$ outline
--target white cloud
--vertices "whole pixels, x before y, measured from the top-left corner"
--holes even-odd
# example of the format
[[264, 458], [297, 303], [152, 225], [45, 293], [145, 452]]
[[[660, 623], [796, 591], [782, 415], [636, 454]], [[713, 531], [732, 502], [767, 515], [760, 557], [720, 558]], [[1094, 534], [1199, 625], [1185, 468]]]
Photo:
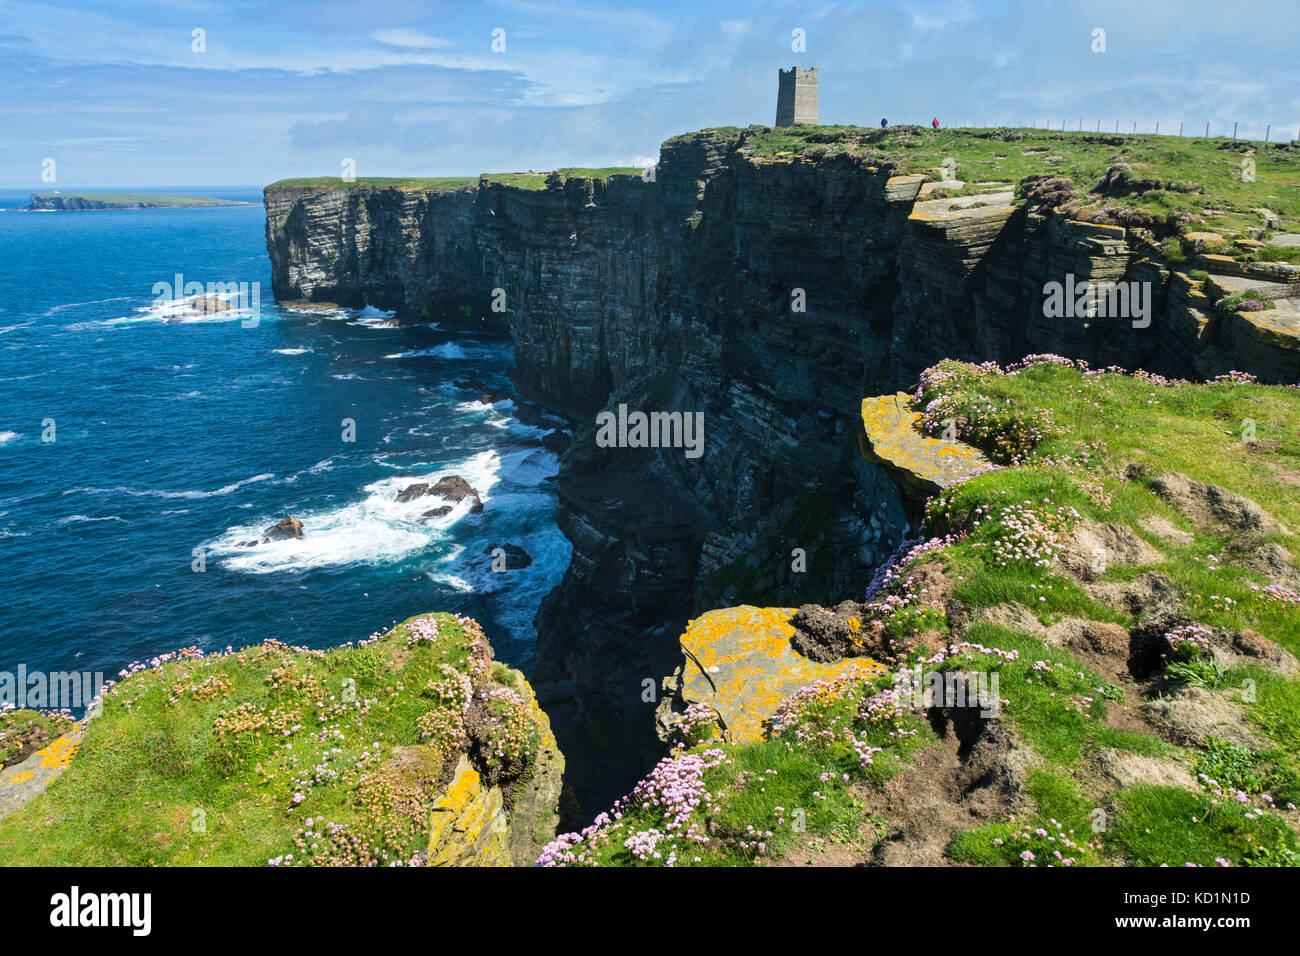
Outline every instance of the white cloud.
[[439, 49], [454, 45], [453, 41], [434, 36], [419, 30], [404, 28], [378, 30], [371, 34], [374, 39], [386, 45], [405, 48], [426, 50]]

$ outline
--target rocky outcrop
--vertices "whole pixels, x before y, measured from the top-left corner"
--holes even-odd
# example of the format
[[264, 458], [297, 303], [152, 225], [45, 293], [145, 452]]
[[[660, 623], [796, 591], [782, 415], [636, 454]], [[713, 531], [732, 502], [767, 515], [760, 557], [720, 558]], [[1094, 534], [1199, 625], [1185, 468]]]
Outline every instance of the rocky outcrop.
[[912, 407], [911, 396], [901, 393], [865, 398], [861, 404], [862, 432], [862, 451], [864, 458], [883, 467], [910, 498], [925, 499], [989, 466], [990, 462], [978, 449], [955, 438], [934, 437], [925, 434], [918, 425], [923, 415]]
[[303, 536], [304, 530], [300, 520], [292, 516], [286, 516], [274, 525], [267, 528], [260, 539], [253, 539], [242, 543], [246, 548], [277, 541], [294, 540]]
[[[772, 161], [748, 153], [746, 130], [691, 133], [665, 142], [653, 176], [551, 177], [543, 190], [483, 181], [475, 188], [439, 193], [355, 184], [350, 188], [274, 186], [266, 190], [267, 237], [277, 298], [369, 303], [431, 318], [505, 319], [515, 345], [517, 391], [576, 422], [559, 478], [557, 523], [573, 545], [572, 564], [539, 613], [539, 666], [532, 676], [568, 753], [584, 758], [570, 767], [572, 784], [596, 806], [612, 802], [659, 753], [644, 687], [680, 664], [679, 636], [693, 614], [718, 606], [834, 604], [860, 589], [862, 576], [891, 552], [907, 529], [907, 503], [879, 459], [862, 446], [862, 398], [909, 386], [921, 369], [944, 357], [1007, 361], [1046, 351], [1184, 376], [1239, 368], [1276, 378], [1292, 360], [1275, 347], [1265, 361], [1235, 342], [1206, 294], [1172, 274], [1143, 230], [1074, 221], [1055, 210], [1049, 189], [936, 199], [920, 196], [925, 176], [904, 176], [850, 151]], [[1044, 284], [1069, 275], [1086, 280], [1149, 282], [1151, 323], [1044, 316]], [[680, 447], [604, 447], [593, 416], [622, 403], [634, 410], [704, 414], [704, 454], [689, 458]]]
[[[451, 475], [442, 478], [432, 485], [426, 482], [414, 483], [401, 490], [396, 497], [396, 502], [405, 503], [427, 496], [441, 497], [457, 505], [468, 499], [470, 513], [480, 513], [483, 509], [482, 501], [477, 491], [460, 475]], [[452, 506], [443, 506], [423, 513], [425, 517], [439, 517], [452, 511]]]
[[528, 777], [504, 793], [501, 787], [487, 784], [465, 755], [460, 758], [445, 789], [433, 805], [430, 816], [428, 859], [429, 866], [531, 866], [545, 844], [554, 836], [565, 763], [545, 714], [541, 711], [531, 689], [520, 674], [518, 684], [533, 719], [541, 729], [541, 745]]
[[659, 714], [661, 732], [667, 734], [671, 722], [669, 703], [707, 705], [716, 713], [724, 738], [736, 745], [764, 740], [764, 725], [785, 697], [818, 681], [832, 679], [855, 669], [865, 676], [882, 673], [884, 668], [867, 658], [818, 662], [802, 655], [792, 646], [794, 609], [741, 606], [707, 612], [691, 622], [680, 639], [684, 662], [671, 681], [677, 693], [676, 700], [667, 699]]

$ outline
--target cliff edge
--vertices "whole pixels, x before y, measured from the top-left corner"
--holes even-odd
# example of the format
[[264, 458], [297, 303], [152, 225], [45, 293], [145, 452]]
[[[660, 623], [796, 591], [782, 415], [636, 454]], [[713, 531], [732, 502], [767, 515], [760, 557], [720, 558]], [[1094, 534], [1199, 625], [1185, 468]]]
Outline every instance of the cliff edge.
[[[207, 655], [191, 647], [129, 668], [107, 691], [73, 747], [47, 748], [28, 759], [45, 766], [57, 757], [58, 770], [39, 779], [43, 789], [9, 805], [3, 798], [38, 776], [24, 761], [0, 769], [0, 860], [26, 865], [528, 866], [555, 832], [564, 762], [547, 720], [522, 674], [492, 660], [492, 649], [474, 620], [447, 614], [419, 615], [365, 640], [330, 650], [312, 650], [269, 641], [238, 651]], [[0, 716], [0, 740], [10, 727], [39, 725], [40, 717], [11, 711]]]

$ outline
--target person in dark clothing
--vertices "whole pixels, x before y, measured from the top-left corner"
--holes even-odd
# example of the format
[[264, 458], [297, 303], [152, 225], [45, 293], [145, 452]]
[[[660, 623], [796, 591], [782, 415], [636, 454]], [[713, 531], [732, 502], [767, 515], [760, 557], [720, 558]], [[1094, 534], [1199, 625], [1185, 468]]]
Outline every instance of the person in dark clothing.
[[881, 125], [881, 128], [886, 128], [888, 124], [887, 123], [887, 119], [882, 117], [880, 125]]

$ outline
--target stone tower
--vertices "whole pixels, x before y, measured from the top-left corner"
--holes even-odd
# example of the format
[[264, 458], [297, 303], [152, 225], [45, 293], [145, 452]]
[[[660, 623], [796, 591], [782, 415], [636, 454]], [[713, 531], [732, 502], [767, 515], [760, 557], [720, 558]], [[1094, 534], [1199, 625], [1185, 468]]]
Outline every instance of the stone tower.
[[817, 84], [818, 74], [817, 68], [805, 69], [794, 67], [788, 70], [783, 69], [779, 70], [779, 84], [776, 120], [775, 125], [779, 127], [797, 125], [819, 125]]

